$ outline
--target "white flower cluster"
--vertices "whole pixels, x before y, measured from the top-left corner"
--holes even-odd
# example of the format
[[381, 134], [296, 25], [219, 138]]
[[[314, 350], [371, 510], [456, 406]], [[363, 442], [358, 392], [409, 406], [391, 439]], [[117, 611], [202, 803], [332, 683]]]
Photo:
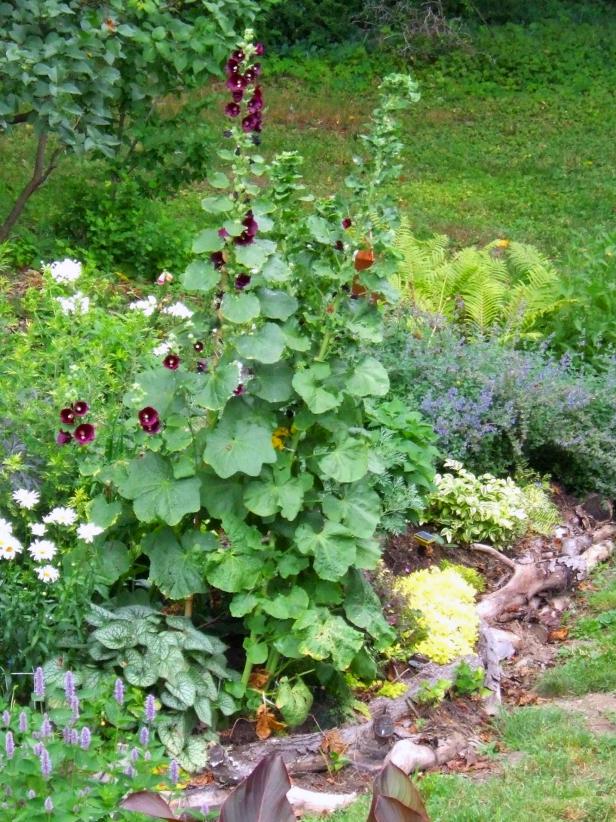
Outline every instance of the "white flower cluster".
[[11, 560], [23, 551], [23, 546], [20, 541], [16, 538], [12, 532], [12, 526], [5, 519], [0, 519], [0, 558], [7, 560]]
[[62, 260], [53, 262], [47, 265], [43, 264], [43, 268], [48, 270], [54, 281], [60, 284], [69, 284], [74, 282], [81, 276], [82, 270], [82, 263], [76, 260], [66, 258]]
[[134, 301], [129, 304], [129, 309], [142, 312], [146, 316], [148, 317], [152, 315], [156, 309], [158, 304], [156, 297], [150, 295], [143, 299]]
[[76, 314], [84, 314], [88, 312], [90, 307], [90, 302], [89, 297], [85, 296], [81, 291], [77, 291], [75, 294], [69, 297], [55, 297], [65, 315]]
[[194, 312], [183, 303], [179, 301], [163, 309], [162, 312], [179, 319], [189, 319], [193, 316]]

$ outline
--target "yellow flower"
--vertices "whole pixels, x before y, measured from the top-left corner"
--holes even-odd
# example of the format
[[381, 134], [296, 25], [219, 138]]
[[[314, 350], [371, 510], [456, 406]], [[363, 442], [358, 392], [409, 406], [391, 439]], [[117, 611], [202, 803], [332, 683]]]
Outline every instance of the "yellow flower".
[[494, 242], [494, 247], [499, 248], [505, 249], [509, 247], [510, 245], [510, 240], [506, 239], [499, 239]]
[[272, 443], [273, 447], [277, 450], [283, 450], [285, 446], [284, 439], [291, 435], [289, 429], [285, 427], [278, 427], [274, 432], [272, 436]]

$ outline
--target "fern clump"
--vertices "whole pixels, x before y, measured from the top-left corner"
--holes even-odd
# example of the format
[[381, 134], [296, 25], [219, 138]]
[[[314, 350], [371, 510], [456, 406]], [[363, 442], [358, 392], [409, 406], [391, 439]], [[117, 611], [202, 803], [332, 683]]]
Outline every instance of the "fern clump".
[[449, 249], [449, 239], [442, 234], [423, 241], [414, 236], [407, 221], [403, 220], [397, 234], [396, 244], [400, 257], [400, 265], [394, 281], [404, 298], [421, 311], [442, 316], [464, 328], [467, 335], [474, 335], [498, 326], [504, 339], [516, 337], [534, 339], [542, 336], [538, 329], [539, 320], [560, 308], [562, 301], [559, 297], [560, 279], [552, 264], [532, 246], [506, 240], [496, 240], [482, 248], [468, 247], [453, 254]]

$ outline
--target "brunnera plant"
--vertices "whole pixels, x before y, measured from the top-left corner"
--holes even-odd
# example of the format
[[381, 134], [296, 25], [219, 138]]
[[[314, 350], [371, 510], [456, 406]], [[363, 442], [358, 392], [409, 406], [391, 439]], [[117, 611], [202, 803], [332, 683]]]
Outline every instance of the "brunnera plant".
[[[119, 540], [124, 533], [153, 597], [158, 592], [168, 600], [184, 600], [184, 614], [199, 623], [214, 622], [229, 644], [241, 642], [242, 676], [222, 686], [240, 703], [257, 708], [266, 693], [284, 707], [288, 724], [299, 724], [307, 716], [312, 701], [302, 677], [309, 674], [325, 685], [340, 671], [375, 672], [370, 649], [388, 646], [395, 637], [363, 572], [377, 567], [382, 552], [377, 534], [383, 510], [380, 482], [391, 464], [416, 506], [431, 481], [435, 454], [429, 430], [414, 440], [408, 439], [395, 409], [379, 410], [389, 390], [388, 374], [378, 359], [363, 349], [380, 341], [383, 304], [396, 297], [387, 280], [397, 263], [392, 245], [397, 212], [378, 190], [393, 172], [400, 146], [395, 112], [417, 98], [414, 81], [398, 74], [383, 81], [381, 101], [366, 139], [372, 158], [357, 161], [357, 173], [347, 181], [351, 194], [347, 205], [335, 197], [308, 207], [293, 154], [279, 160], [272, 186], [263, 185], [268, 167], [258, 153], [264, 100], [259, 82], [261, 46], [247, 36], [227, 62], [227, 85], [232, 97], [226, 106], [228, 147], [218, 153], [230, 167], [209, 177], [212, 193], [202, 201], [208, 223], [194, 240], [195, 259], [180, 278], [192, 315], [177, 326], [173, 347], [156, 368], [144, 369], [125, 397], [130, 413], [121, 434], [128, 457], [94, 471], [108, 498], [123, 501], [116, 529]], [[386, 419], [392, 419], [387, 463], [380, 452]], [[402, 457], [390, 458], [397, 441]]]

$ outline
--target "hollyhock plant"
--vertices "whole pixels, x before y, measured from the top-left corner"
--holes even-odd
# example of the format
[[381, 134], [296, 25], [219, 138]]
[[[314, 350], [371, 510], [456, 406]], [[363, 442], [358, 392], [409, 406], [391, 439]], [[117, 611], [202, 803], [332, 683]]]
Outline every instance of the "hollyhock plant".
[[91, 444], [95, 438], [95, 429], [93, 425], [89, 423], [83, 423], [77, 427], [74, 432], [74, 438], [77, 443], [81, 445]]
[[241, 109], [239, 103], [235, 102], [228, 102], [225, 107], [225, 113], [230, 117], [236, 117], [240, 115]]

